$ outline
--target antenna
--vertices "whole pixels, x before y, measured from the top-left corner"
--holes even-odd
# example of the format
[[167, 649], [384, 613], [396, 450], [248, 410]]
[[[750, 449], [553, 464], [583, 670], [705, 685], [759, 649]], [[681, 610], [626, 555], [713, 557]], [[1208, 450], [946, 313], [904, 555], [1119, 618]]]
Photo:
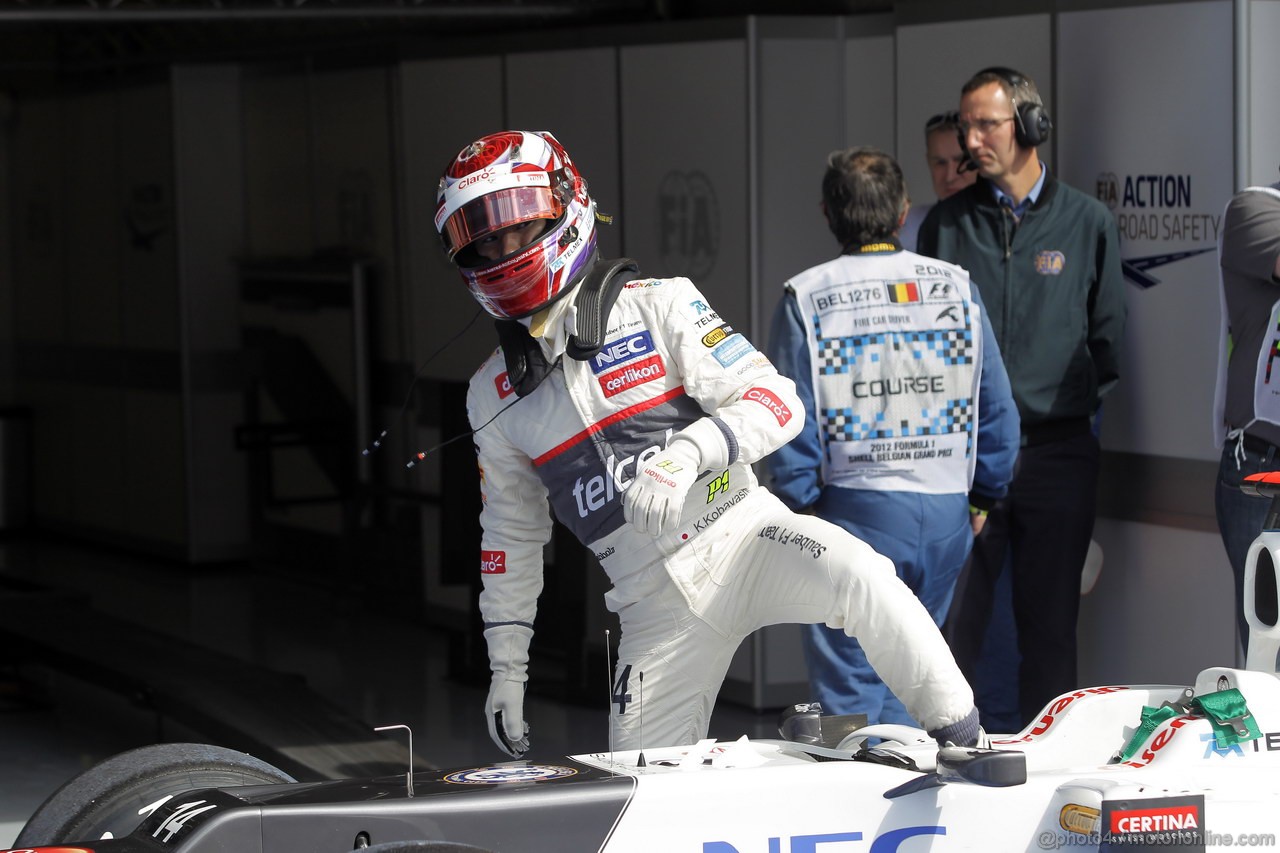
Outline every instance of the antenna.
[[406, 775], [407, 797], [414, 798], [413, 769], [413, 762], [412, 731], [409, 726], [401, 724], [376, 727], [372, 730], [376, 732], [380, 732], [397, 729], [402, 729], [408, 732], [408, 748], [409, 752], [408, 771]]
[[606, 656], [606, 677], [607, 699], [606, 705], [607, 713], [606, 718], [608, 726], [609, 760], [611, 771], [613, 766], [615, 745], [614, 736], [614, 727], [612, 721], [612, 677], [613, 671], [610, 641], [610, 631], [607, 627], [604, 632], [605, 636]]
[[639, 683], [639, 702], [640, 706], [639, 711], [640, 720], [639, 743], [639, 754], [637, 767], [647, 767], [647, 762], [644, 755], [643, 748], [643, 736], [644, 680], [643, 670], [638, 673]]

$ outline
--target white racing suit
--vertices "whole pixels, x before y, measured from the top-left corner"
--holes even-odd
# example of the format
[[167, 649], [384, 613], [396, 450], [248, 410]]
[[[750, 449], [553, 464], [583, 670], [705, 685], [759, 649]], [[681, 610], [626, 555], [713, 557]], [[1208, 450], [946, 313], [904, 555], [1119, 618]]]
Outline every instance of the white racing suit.
[[[735, 649], [748, 634], [769, 624], [824, 622], [859, 637], [873, 666], [915, 719], [941, 739], [962, 743], [977, 727], [972, 694], [928, 612], [898, 578], [891, 562], [834, 524], [792, 512], [758, 483], [749, 465], [795, 437], [805, 418], [792, 384], [742, 336], [726, 325], [689, 280], [638, 279], [626, 284], [612, 310], [600, 355], [585, 362], [565, 357], [535, 391], [519, 399], [509, 385], [502, 353], [492, 355], [471, 380], [467, 404], [482, 471], [482, 591], [479, 602], [492, 662], [522, 681], [543, 573], [543, 547], [552, 532], [548, 509], [594, 552], [613, 585], [605, 600], [622, 626], [611, 707], [616, 749], [691, 743], [706, 735], [713, 704]], [[624, 521], [622, 499], [638, 464], [663, 450], [672, 435], [701, 420], [700, 435], [708, 435], [708, 417], [729, 466], [702, 472], [687, 495], [678, 529], [667, 535], [642, 534]], [[576, 318], [571, 293], [557, 303], [539, 344], [550, 363], [561, 355]]]

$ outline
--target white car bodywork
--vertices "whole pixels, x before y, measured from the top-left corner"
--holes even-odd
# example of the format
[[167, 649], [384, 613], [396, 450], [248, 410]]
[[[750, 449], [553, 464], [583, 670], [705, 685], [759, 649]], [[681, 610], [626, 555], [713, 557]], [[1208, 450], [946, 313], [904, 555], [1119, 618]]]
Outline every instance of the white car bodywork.
[[[1087, 688], [1057, 698], [1034, 723], [1016, 735], [992, 735], [990, 747], [1025, 755], [1026, 782], [992, 788], [959, 779], [890, 797], [885, 793], [921, 777], [918, 771], [845, 760], [817, 761], [804, 747], [784, 741], [750, 741], [648, 750], [642, 767], [639, 752], [574, 756], [583, 764], [637, 778], [635, 793], [602, 850], [613, 853], [688, 850], [703, 853], [890, 853], [894, 851], [1111, 850], [1141, 846], [1181, 851], [1275, 846], [1280, 835], [1280, 628], [1258, 619], [1257, 576], [1280, 564], [1280, 531], [1267, 531], [1254, 543], [1247, 562], [1245, 610], [1251, 632], [1247, 668], [1207, 668], [1188, 686], [1139, 685]], [[1158, 724], [1128, 761], [1117, 760], [1141, 723], [1143, 707], [1156, 707], [1235, 688], [1243, 695], [1261, 736], [1220, 748], [1211, 722], [1204, 714], [1180, 713]], [[892, 730], [906, 743], [883, 742], [876, 750], [911, 759], [919, 770], [935, 770], [939, 750], [923, 732], [878, 726], [858, 733]]]

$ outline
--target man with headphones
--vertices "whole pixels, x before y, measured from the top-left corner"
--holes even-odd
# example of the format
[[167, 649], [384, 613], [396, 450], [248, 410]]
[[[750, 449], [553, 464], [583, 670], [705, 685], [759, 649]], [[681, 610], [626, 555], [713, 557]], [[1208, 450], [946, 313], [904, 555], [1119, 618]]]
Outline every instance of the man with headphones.
[[1039, 158], [1037, 148], [1047, 141], [1053, 125], [1032, 79], [1011, 69], [996, 67], [979, 71], [962, 87], [959, 131], [978, 179], [974, 185], [937, 205], [921, 226], [918, 251], [965, 267], [988, 308], [1022, 421], [1021, 449], [1010, 494], [996, 505], [976, 542], [949, 618], [949, 638], [962, 669], [972, 681], [990, 609], [992, 590], [1007, 560], [1012, 572], [1014, 607], [1021, 661], [1018, 680], [1023, 723], [1057, 695], [1076, 689], [1076, 626], [1081, 576], [1094, 524], [1099, 447], [1092, 422], [1102, 399], [1118, 382], [1121, 339], [1126, 314], [1117, 225], [1108, 210], [1098, 201], [1058, 181]]

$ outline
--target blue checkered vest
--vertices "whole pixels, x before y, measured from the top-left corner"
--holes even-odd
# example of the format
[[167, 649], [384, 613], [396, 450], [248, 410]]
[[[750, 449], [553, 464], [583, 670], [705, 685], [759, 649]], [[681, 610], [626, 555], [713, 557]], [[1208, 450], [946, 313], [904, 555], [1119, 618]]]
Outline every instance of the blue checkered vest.
[[970, 282], [963, 268], [909, 252], [891, 251], [843, 256], [804, 272], [788, 282], [808, 326], [812, 385], [823, 450], [825, 483], [851, 488], [943, 494], [969, 491], [974, 474], [982, 336], [980, 306], [972, 299]]

